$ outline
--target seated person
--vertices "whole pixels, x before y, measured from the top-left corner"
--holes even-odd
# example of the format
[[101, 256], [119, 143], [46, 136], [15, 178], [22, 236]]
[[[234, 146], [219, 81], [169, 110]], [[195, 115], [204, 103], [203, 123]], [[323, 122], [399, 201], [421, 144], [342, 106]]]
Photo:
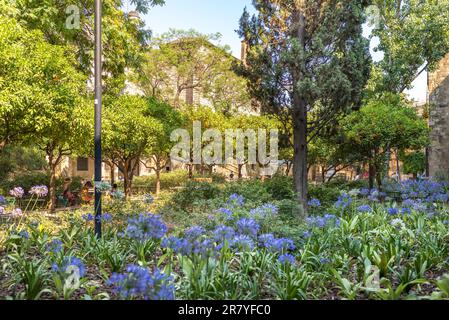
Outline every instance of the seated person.
[[93, 187], [93, 186], [92, 182], [88, 181], [84, 184], [84, 185], [81, 191], [81, 197], [82, 201], [89, 204], [93, 199], [93, 194], [92, 196], [91, 190]]

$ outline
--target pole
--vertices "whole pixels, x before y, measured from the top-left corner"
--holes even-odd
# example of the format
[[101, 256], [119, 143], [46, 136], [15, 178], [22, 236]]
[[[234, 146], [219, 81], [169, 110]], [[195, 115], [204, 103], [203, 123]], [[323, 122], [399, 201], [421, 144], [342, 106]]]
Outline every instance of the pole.
[[95, 53], [94, 62], [95, 84], [95, 131], [94, 135], [95, 143], [95, 172], [94, 176], [95, 184], [95, 229], [95, 234], [99, 239], [101, 236], [101, 218], [102, 212], [101, 197], [101, 193], [98, 189], [98, 185], [102, 178], [102, 165], [101, 142], [101, 119], [102, 97], [102, 83], [101, 79], [102, 73], [102, 55], [101, 32], [101, 17], [102, 13], [101, 6], [101, 0], [95, 0]]

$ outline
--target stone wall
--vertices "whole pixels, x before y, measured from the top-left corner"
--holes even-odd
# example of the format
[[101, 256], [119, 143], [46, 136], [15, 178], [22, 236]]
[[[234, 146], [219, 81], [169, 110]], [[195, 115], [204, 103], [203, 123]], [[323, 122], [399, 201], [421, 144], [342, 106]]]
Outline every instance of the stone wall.
[[431, 177], [440, 176], [449, 177], [449, 54], [447, 54], [443, 60], [439, 63], [438, 67], [433, 73], [429, 74], [428, 80], [430, 109], [430, 118], [429, 122], [431, 130], [431, 146], [429, 149], [429, 171]]

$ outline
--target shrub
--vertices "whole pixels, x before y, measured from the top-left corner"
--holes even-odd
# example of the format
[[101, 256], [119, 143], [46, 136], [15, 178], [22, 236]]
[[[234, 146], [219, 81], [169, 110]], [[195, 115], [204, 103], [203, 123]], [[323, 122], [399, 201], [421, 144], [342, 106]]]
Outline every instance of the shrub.
[[294, 199], [295, 195], [292, 177], [285, 176], [281, 175], [277, 175], [270, 179], [265, 182], [266, 190], [271, 194], [273, 199], [277, 200], [290, 199]]
[[315, 198], [320, 200], [322, 204], [326, 205], [330, 205], [337, 201], [337, 200], [341, 193], [340, 189], [336, 187], [331, 187], [325, 184], [321, 184], [323, 185], [318, 185], [310, 186], [309, 188], [309, 192], [308, 196], [310, 200], [311, 199]]
[[198, 182], [194, 181], [190, 181], [186, 183], [186, 187], [173, 195], [172, 200], [174, 205], [180, 208], [191, 208], [196, 202], [200, 202], [204, 200], [214, 199], [220, 196], [221, 191], [217, 184], [212, 183]]
[[272, 196], [267, 190], [265, 184], [259, 180], [250, 180], [248, 181], [239, 181], [227, 184], [224, 188], [223, 195], [226, 198], [233, 194], [237, 194], [243, 196], [247, 204], [251, 206], [255, 206], [272, 201]]

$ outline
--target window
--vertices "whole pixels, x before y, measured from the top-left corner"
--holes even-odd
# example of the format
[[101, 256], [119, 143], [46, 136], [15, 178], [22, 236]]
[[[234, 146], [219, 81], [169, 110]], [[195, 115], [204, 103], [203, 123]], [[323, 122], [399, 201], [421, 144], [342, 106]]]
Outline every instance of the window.
[[78, 157], [77, 160], [77, 171], [88, 171], [88, 158], [84, 158]]

